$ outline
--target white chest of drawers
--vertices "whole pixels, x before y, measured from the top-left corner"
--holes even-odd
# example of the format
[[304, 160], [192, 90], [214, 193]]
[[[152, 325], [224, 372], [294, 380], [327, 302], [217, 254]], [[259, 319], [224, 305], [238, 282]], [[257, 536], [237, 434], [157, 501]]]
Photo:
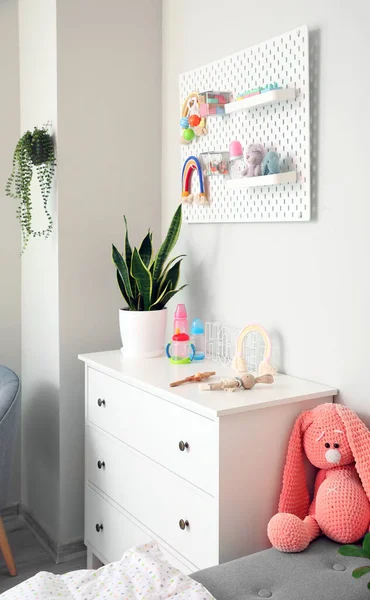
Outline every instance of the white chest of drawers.
[[85, 362], [86, 404], [85, 542], [88, 548], [89, 567], [116, 560], [129, 548], [152, 539], [157, 539], [167, 559], [186, 572], [196, 571], [268, 547], [266, 525], [276, 509], [289, 433], [296, 417], [302, 411], [333, 400], [336, 389], [279, 374], [272, 386], [257, 386], [251, 390], [232, 393], [218, 392], [200, 392], [195, 384], [169, 389], [169, 383], [200, 370], [216, 370], [219, 376], [232, 375], [229, 369], [210, 362], [180, 366], [173, 366], [164, 358], [135, 361], [123, 359], [119, 350], [79, 356]]

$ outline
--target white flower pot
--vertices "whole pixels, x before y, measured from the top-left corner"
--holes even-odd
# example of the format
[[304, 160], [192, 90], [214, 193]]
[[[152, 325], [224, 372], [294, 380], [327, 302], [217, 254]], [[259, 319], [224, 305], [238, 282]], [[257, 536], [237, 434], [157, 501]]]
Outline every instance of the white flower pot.
[[122, 345], [121, 351], [126, 358], [148, 358], [160, 356], [164, 353], [167, 315], [167, 309], [156, 311], [130, 311], [127, 309], [119, 309], [119, 315], [120, 331], [121, 335]]

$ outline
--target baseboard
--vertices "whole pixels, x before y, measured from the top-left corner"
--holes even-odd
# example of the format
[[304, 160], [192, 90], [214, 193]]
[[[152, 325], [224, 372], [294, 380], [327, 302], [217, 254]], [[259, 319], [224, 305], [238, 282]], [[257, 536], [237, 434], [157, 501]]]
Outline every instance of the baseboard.
[[64, 544], [56, 543], [48, 533], [43, 528], [34, 517], [30, 511], [24, 506], [19, 507], [19, 514], [23, 519], [31, 530], [38, 541], [49, 553], [57, 565], [81, 557], [86, 556], [87, 550], [83, 540], [82, 539], [75, 542]]
[[18, 517], [20, 513], [20, 504], [18, 503], [8, 507], [1, 511], [1, 516], [3, 520], [8, 520], [13, 519]]

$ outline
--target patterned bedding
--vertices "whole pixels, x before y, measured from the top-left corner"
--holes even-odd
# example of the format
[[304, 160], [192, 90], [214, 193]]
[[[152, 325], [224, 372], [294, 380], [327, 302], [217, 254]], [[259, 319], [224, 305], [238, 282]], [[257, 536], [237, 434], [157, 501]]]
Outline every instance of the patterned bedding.
[[98, 598], [100, 600], [163, 600], [167, 599], [186, 600], [214, 600], [213, 596], [200, 584], [166, 562], [157, 544], [154, 542], [126, 551], [121, 560], [104, 566], [97, 570], [82, 570], [60, 575], [43, 572], [0, 595], [1, 600], [89, 600]]

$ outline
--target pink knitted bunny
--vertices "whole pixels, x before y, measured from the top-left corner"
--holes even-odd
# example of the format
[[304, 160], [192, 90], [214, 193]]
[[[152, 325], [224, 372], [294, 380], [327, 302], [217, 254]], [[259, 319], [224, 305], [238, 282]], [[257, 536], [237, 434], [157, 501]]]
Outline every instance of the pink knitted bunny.
[[[357, 541], [368, 531], [370, 522], [370, 432], [356, 414], [345, 406], [330, 403], [317, 406], [313, 411], [303, 412], [296, 420], [289, 443], [278, 512], [268, 523], [268, 536], [273, 546], [284, 552], [300, 552], [307, 548], [310, 542], [322, 533], [333, 540], [342, 543], [351, 543]], [[310, 504], [304, 465], [304, 453], [312, 464], [319, 469], [316, 478], [313, 500]]]

